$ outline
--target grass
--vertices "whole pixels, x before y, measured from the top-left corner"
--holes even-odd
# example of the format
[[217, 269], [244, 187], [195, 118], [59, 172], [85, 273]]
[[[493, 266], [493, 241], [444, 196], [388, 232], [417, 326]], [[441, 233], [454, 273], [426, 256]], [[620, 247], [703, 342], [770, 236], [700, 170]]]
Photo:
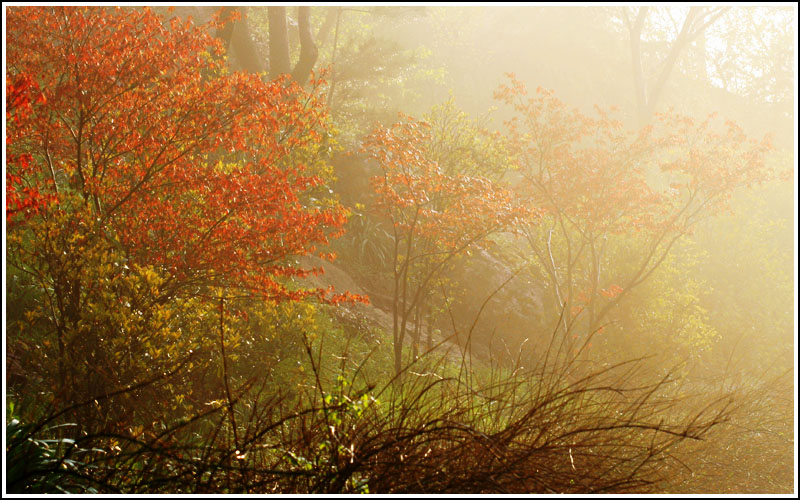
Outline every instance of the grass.
[[[80, 466], [50, 472], [68, 474], [73, 492], [87, 485], [103, 493], [613, 493], [696, 492], [700, 476], [714, 486], [727, 480], [713, 473], [743, 471], [749, 462], [741, 461], [741, 469], [727, 469], [711, 462], [731, 457], [729, 447], [765, 427], [775, 430], [766, 420], [737, 437], [730, 429], [750, 417], [763, 419], [777, 400], [766, 399], [775, 380], [750, 390], [721, 390], [714, 395], [693, 393], [670, 374], [654, 378], [645, 358], [603, 363], [586, 363], [581, 345], [559, 327], [550, 334], [549, 347], [536, 360], [521, 351], [514, 361], [495, 362], [478, 360], [455, 359], [439, 347], [425, 353], [394, 378], [391, 344], [377, 341], [383, 334], [361, 323], [338, 323], [323, 312], [313, 333], [302, 331], [290, 342], [299, 358], [281, 359], [279, 379], [269, 370], [253, 370], [251, 356], [229, 361], [228, 392], [183, 416], [117, 432], [90, 432], [79, 435], [73, 445], [82, 451]], [[39, 424], [38, 431], [10, 444], [8, 468], [37, 456], [36, 450], [15, 445], [29, 439], [42, 439], [51, 431]], [[54, 463], [64, 463], [74, 452], [59, 448]], [[699, 452], [710, 460], [695, 464]]]

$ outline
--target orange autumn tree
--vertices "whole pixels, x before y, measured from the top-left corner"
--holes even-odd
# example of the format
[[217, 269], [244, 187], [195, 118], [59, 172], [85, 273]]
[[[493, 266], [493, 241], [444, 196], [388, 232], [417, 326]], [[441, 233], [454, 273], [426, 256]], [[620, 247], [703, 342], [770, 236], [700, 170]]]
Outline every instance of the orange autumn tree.
[[[445, 268], [470, 248], [483, 243], [493, 234], [514, 229], [529, 213], [516, 203], [511, 192], [482, 177], [456, 173], [448, 174], [431, 158], [429, 125], [401, 114], [401, 120], [388, 128], [377, 126], [364, 142], [363, 150], [378, 164], [383, 174], [372, 178], [376, 211], [392, 223], [393, 337], [395, 372], [399, 376], [404, 368], [403, 349], [414, 311], [429, 297], [429, 289]], [[418, 313], [415, 321], [421, 321]]]
[[[263, 82], [258, 75], [239, 73], [223, 76], [220, 42], [207, 35], [208, 29], [172, 18], [168, 25], [147, 9], [43, 8], [11, 8], [8, 19], [8, 69], [13, 78], [33, 78], [47, 99], [19, 122], [10, 125], [7, 139], [10, 159], [27, 154], [38, 168], [28, 169], [19, 161], [9, 163], [8, 172], [27, 186], [60, 198], [60, 210], [69, 210], [113, 236], [133, 260], [155, 264], [173, 276], [172, 291], [200, 284], [237, 288], [278, 299], [296, 299], [308, 294], [289, 291], [276, 277], [303, 275], [305, 271], [286, 264], [286, 257], [310, 252], [336, 234], [346, 218], [342, 207], [308, 207], [301, 196], [322, 182], [292, 159], [292, 151], [325, 135], [325, 111], [313, 95], [285, 82]], [[15, 220], [16, 210], [7, 214]]]
[[[226, 73], [221, 42], [208, 35], [212, 29], [175, 18], [166, 21], [146, 8], [64, 7], [12, 7], [7, 10], [7, 209], [9, 265], [27, 289], [42, 294], [26, 312], [26, 321], [45, 332], [41, 347], [58, 346], [44, 356], [57, 359], [60, 388], [93, 397], [147, 376], [138, 371], [166, 372], [200, 346], [198, 339], [203, 328], [216, 328], [210, 319], [216, 310], [196, 300], [217, 295], [255, 297], [281, 302], [313, 297], [333, 303], [352, 298], [346, 293], [333, 295], [330, 290], [296, 288], [290, 280], [319, 270], [297, 268], [292, 257], [314, 253], [326, 257], [321, 248], [340, 233], [347, 214], [341, 206], [318, 195], [324, 181], [301, 162], [302, 151], [323, 141], [329, 133], [326, 111], [315, 94], [286, 81], [265, 82], [258, 74]], [[150, 363], [136, 365], [136, 356], [150, 357]]]
[[[28, 214], [35, 213], [48, 202], [54, 200], [52, 196], [46, 196], [34, 185], [23, 185], [23, 177], [27, 176], [32, 168], [31, 162], [32, 158], [31, 153], [23, 152], [16, 154], [9, 152], [7, 156], [7, 167], [15, 167], [6, 169], [6, 215], [8, 223], [19, 213]], [[32, 111], [33, 105], [43, 103], [45, 98], [35, 81], [28, 75], [20, 75], [14, 78], [7, 74], [6, 81], [6, 121], [9, 126], [18, 126], [24, 122]]]
[[568, 107], [541, 87], [530, 98], [524, 85], [509, 74], [511, 81], [496, 92], [495, 97], [513, 108], [514, 116], [506, 122], [510, 144], [523, 175], [519, 190], [530, 204], [541, 209], [541, 216], [524, 228], [533, 263], [542, 271], [557, 308], [566, 310], [565, 318], [581, 315], [587, 333], [597, 331], [617, 304], [654, 274], [683, 236], [690, 234], [700, 221], [724, 210], [733, 190], [768, 180], [772, 174], [764, 159], [771, 146], [768, 137], [760, 141], [748, 140], [738, 126], [731, 122], [716, 123], [713, 115], [701, 122], [671, 113], [657, 115], [654, 125], [631, 133], [611, 113], [598, 109], [594, 119]]

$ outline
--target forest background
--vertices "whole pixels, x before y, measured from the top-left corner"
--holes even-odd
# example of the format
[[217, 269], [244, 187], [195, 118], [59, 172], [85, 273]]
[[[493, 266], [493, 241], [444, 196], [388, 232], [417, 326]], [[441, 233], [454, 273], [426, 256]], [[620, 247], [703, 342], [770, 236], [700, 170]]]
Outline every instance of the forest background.
[[795, 6], [576, 7], [406, 6], [254, 7], [6, 7], [5, 296], [6, 492], [159, 492], [790, 493], [796, 490], [796, 93], [797, 11]]

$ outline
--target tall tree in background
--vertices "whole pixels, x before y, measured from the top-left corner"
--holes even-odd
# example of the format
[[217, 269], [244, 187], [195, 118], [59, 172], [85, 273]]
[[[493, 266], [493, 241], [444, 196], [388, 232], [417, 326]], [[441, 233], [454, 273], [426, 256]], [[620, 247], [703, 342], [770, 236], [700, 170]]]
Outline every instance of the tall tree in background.
[[224, 47], [231, 47], [245, 70], [254, 73], [260, 73], [268, 66], [270, 79], [275, 79], [285, 74], [290, 74], [293, 80], [302, 85], [306, 83], [317, 60], [319, 52], [312, 33], [309, 6], [298, 6], [297, 10], [300, 47], [300, 55], [293, 69], [291, 65], [286, 6], [269, 6], [268, 10], [269, 28], [269, 49], [268, 64], [262, 63], [263, 55], [258, 54], [257, 46], [253, 43], [247, 19], [247, 8], [239, 7], [224, 7], [220, 13], [220, 18], [225, 24], [217, 31], [216, 36], [223, 40]]
[[690, 7], [674, 41], [670, 45], [666, 56], [660, 64], [655, 79], [645, 73], [643, 61], [642, 35], [650, 9], [647, 5], [638, 8], [633, 20], [628, 8], [624, 7], [622, 11], [626, 27], [628, 31], [632, 65], [633, 78], [635, 89], [637, 116], [639, 126], [643, 126], [649, 123], [665, 85], [679, 58], [686, 50], [689, 45], [696, 39], [712, 24], [728, 11], [730, 7]]
[[223, 24], [216, 30], [216, 37], [223, 41], [223, 46], [228, 53], [233, 52], [242, 68], [251, 73], [260, 73], [266, 70], [266, 61], [260, 56], [251, 36], [250, 29], [246, 15], [246, 8], [238, 7], [224, 7], [218, 15]]

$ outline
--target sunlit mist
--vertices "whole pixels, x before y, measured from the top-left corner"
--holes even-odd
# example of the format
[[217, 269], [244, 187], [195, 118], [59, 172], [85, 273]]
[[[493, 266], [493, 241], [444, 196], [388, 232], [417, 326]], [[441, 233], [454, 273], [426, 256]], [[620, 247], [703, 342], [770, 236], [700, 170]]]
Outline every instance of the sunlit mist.
[[353, 3], [345, 5], [4, 6], [6, 76], [4, 265], [5, 493], [198, 494], [796, 494], [797, 5], [380, 5]]

